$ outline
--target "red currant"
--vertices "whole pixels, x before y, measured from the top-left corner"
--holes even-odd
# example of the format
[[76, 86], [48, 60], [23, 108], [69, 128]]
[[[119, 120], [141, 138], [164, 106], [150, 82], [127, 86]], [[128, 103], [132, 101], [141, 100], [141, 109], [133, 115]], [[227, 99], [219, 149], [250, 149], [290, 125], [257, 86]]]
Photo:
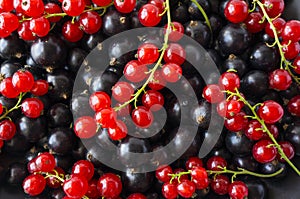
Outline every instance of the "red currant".
[[144, 106], [152, 111], [157, 111], [161, 109], [163, 107], [164, 103], [164, 99], [163, 95], [159, 92], [154, 90], [149, 90], [145, 92], [142, 97], [142, 102]]
[[176, 184], [172, 184], [167, 182], [163, 184], [162, 188], [162, 192], [163, 196], [167, 199], [176, 199], [178, 195], [177, 189], [177, 185]]
[[113, 140], [120, 140], [126, 137], [128, 133], [128, 130], [126, 125], [123, 121], [119, 120], [116, 120], [116, 125], [112, 127], [109, 127], [108, 129], [108, 133], [109, 137]]
[[85, 0], [63, 0], [62, 4], [62, 8], [64, 12], [68, 15], [73, 17], [75, 16], [79, 16], [84, 11], [86, 4], [85, 5]]
[[224, 175], [218, 175], [214, 177], [211, 182], [210, 186], [213, 191], [219, 195], [224, 195], [228, 193], [228, 190], [230, 182], [228, 177]]
[[148, 3], [152, 4], [158, 7], [161, 14], [163, 12], [165, 8], [164, 1], [165, 0], [149, 0]]
[[157, 60], [159, 56], [159, 52], [157, 46], [153, 44], [149, 43], [145, 43], [138, 47], [137, 53], [138, 61], [142, 64], [151, 64], [157, 61]]
[[269, 17], [273, 18], [277, 17], [281, 14], [282, 14], [283, 11], [285, 6], [284, 1], [285, 0], [262, 0], [261, 3], [263, 3], [266, 11], [269, 16]]
[[138, 15], [139, 20], [141, 24], [148, 27], [152, 27], [158, 25], [161, 20], [162, 17], [160, 15], [160, 10], [157, 6], [148, 3], [148, 4], [143, 5], [140, 9]]
[[46, 186], [46, 181], [44, 177], [42, 175], [38, 174], [32, 174], [30, 175], [24, 179], [23, 184], [23, 186], [22, 184], [25, 193], [30, 195], [31, 196], [35, 196], [41, 194], [44, 190]]
[[12, 77], [8, 77], [1, 81], [0, 86], [0, 91], [3, 96], [7, 98], [16, 98], [19, 94], [19, 93], [14, 87], [12, 83]]
[[41, 96], [45, 95], [48, 91], [49, 87], [49, 83], [45, 80], [36, 80], [33, 85], [30, 91], [30, 93], [31, 93], [36, 96]]
[[150, 81], [148, 85], [151, 89], [156, 90], [160, 90], [164, 88], [166, 84], [166, 80], [162, 77], [162, 71], [160, 70], [156, 70], [154, 73], [153, 77]]
[[139, 82], [143, 80], [148, 76], [147, 73], [148, 70], [147, 65], [143, 64], [136, 60], [132, 60], [126, 64], [123, 72], [126, 79], [132, 82]]
[[165, 182], [166, 183], [170, 181], [172, 177], [168, 174], [172, 174], [173, 173], [173, 169], [168, 165], [162, 165], [160, 166], [156, 169], [156, 170], [155, 174], [157, 179], [162, 182]]
[[205, 169], [201, 167], [194, 167], [191, 171], [191, 172], [190, 176], [191, 174], [192, 182], [196, 183], [195, 184], [197, 189], [203, 189], [207, 188], [209, 184], [209, 180], [208, 175]]
[[231, 199], [243, 199], [247, 198], [248, 194], [248, 189], [245, 183], [244, 183], [240, 181], [236, 181], [232, 183], [231, 183], [228, 188], [228, 193]]
[[2, 37], [3, 38], [8, 36], [19, 27], [19, 21], [17, 16], [9, 12], [4, 12], [0, 13], [0, 37]]
[[66, 195], [71, 198], [82, 198], [86, 193], [88, 189], [88, 182], [84, 176], [76, 174], [72, 174], [71, 177], [63, 182], [63, 189]]
[[97, 32], [98, 32], [102, 25], [102, 19], [97, 12], [93, 11], [88, 11], [83, 13], [82, 13], [79, 18], [80, 27], [85, 33], [89, 34], [93, 34]]
[[[277, 35], [280, 36], [281, 36], [283, 29], [286, 23], [286, 21], [282, 18], [277, 18], [272, 21], [272, 22], [276, 30]], [[265, 31], [270, 37], [274, 38], [274, 33], [271, 27], [270, 23], [267, 23], [266, 28], [265, 26]]]
[[0, 139], [3, 140], [11, 140], [14, 136], [16, 132], [16, 128], [15, 124], [10, 120], [6, 119], [0, 122]]
[[114, 0], [114, 5], [118, 12], [119, 11], [121, 13], [128, 13], [132, 12], [135, 7], [136, 3], [136, 0]]
[[294, 72], [298, 74], [300, 74], [300, 56], [297, 56], [294, 60], [293, 64], [294, 68]]
[[219, 79], [219, 83], [220, 87], [224, 87], [224, 90], [229, 91], [235, 92], [235, 89], [238, 89], [240, 86], [240, 80], [239, 76], [235, 73], [231, 72], [226, 72], [222, 74]]
[[247, 127], [246, 127], [244, 132], [247, 137], [251, 140], [259, 140], [263, 137], [264, 133], [262, 128], [263, 128], [261, 124], [256, 120], [252, 120], [248, 123]]
[[103, 175], [102, 175], [99, 180], [97, 186], [101, 196], [107, 198], [114, 198], [120, 195], [120, 194], [122, 190], [122, 183], [120, 177], [112, 173], [107, 173]]
[[283, 40], [287, 41], [298, 42], [300, 39], [300, 21], [298, 20], [291, 20], [287, 22], [283, 28], [283, 30], [281, 35]]
[[[276, 125], [274, 124], [268, 124], [266, 125], [268, 129], [274, 138], [277, 139], [279, 135], [279, 131]], [[268, 134], [266, 133], [264, 133], [262, 138], [265, 139], [270, 139]]]
[[180, 65], [184, 63], [186, 57], [186, 53], [183, 47], [180, 45], [176, 43], [170, 43], [168, 47], [165, 52], [163, 57], [165, 62], [168, 63], [174, 63]]
[[109, 96], [109, 95], [102, 91], [98, 91], [96, 92], [95, 92], [90, 96], [89, 101], [90, 107], [96, 112], [97, 112], [103, 109], [103, 108], [107, 108], [111, 106], [111, 100]]
[[265, 20], [262, 24], [263, 15], [261, 13], [257, 12], [253, 12], [249, 14], [245, 21], [246, 26], [248, 31], [252, 33], [257, 33], [261, 31], [265, 28], [266, 24]]
[[[170, 28], [169, 36], [169, 40], [173, 42], [177, 42], [178, 41], [183, 37], [184, 33], [184, 28], [182, 24], [178, 22], [172, 22], [172, 24]], [[168, 30], [168, 25], [165, 25], [164, 28], [164, 34], [166, 34]]]
[[[290, 161], [294, 156], [295, 154], [295, 149], [293, 145], [290, 142], [286, 141], [282, 141], [278, 142], [278, 143], [282, 149], [284, 153]], [[278, 152], [277, 155], [277, 157], [280, 162], [285, 162], [285, 161]]]
[[198, 157], [188, 157], [190, 158], [186, 161], [185, 166], [187, 170], [190, 170], [194, 168], [195, 167], [203, 167], [203, 163], [201, 159]]
[[55, 167], [52, 171], [48, 172], [50, 175], [46, 179], [47, 186], [49, 186], [51, 188], [57, 188], [61, 187], [61, 183], [55, 176], [57, 175], [61, 177], [62, 177], [66, 174], [65, 173], [63, 169], [59, 167]]
[[179, 195], [185, 198], [191, 198], [195, 192], [196, 191], [196, 187], [194, 183], [192, 181], [188, 180], [181, 180], [181, 181], [177, 186], [177, 191]]
[[74, 126], [74, 131], [76, 135], [80, 138], [90, 138], [94, 136], [96, 134], [97, 130], [97, 124], [93, 117], [87, 116], [82, 116], [75, 121]]
[[80, 160], [76, 162], [75, 162], [72, 168], [72, 174], [77, 174], [82, 176], [86, 178], [87, 181], [91, 180], [94, 174], [94, 166], [90, 161], [84, 160]]
[[267, 163], [272, 161], [276, 158], [277, 152], [277, 150], [275, 146], [274, 146], [272, 141], [268, 140], [259, 140], [253, 147], [252, 152], [254, 159], [260, 163]]
[[269, 76], [269, 84], [271, 88], [278, 90], [287, 90], [290, 86], [292, 82], [292, 79], [290, 75], [287, 70], [281, 69], [275, 69]]
[[[49, 2], [51, 3], [47, 3], [45, 6], [45, 8], [44, 12], [48, 14], [51, 14], [62, 13], [62, 9], [61, 8], [58, 4], [53, 3]], [[61, 16], [58, 16], [54, 17], [50, 17], [48, 18], [50, 22], [56, 22], [60, 21], [62, 17]]]
[[30, 31], [31, 29], [33, 33], [39, 37], [43, 37], [47, 35], [50, 31], [50, 23], [48, 19], [43, 16], [42, 16], [38, 18], [34, 18], [30, 20]]
[[284, 113], [283, 109], [281, 106], [281, 105], [274, 101], [270, 100], [266, 101], [265, 101], [262, 106], [259, 107], [258, 112], [259, 117], [264, 120], [264, 122], [268, 124], [272, 124], [278, 122], [282, 117]]
[[176, 82], [181, 78], [182, 74], [182, 68], [178, 65], [174, 63], [168, 63], [164, 65], [163, 64], [162, 71], [162, 75], [164, 79], [168, 82], [172, 82], [172, 83]]
[[132, 119], [133, 121], [136, 125], [137, 126], [141, 128], [148, 128], [152, 123], [154, 118], [152, 112], [145, 107], [144, 106], [140, 106], [136, 108], [132, 111]]
[[55, 168], [56, 164], [56, 163], [55, 159], [53, 155], [47, 152], [45, 152], [40, 154], [39, 154], [34, 160], [36, 167], [36, 171], [46, 172], [50, 172]]
[[207, 165], [207, 169], [210, 170], [214, 171], [218, 171], [223, 170], [220, 168], [225, 168], [227, 165], [227, 163], [225, 159], [220, 156], [213, 156], [209, 158], [206, 164]]
[[112, 4], [112, 0], [92, 0], [92, 2], [98, 6], [103, 7], [108, 6], [111, 2]]
[[36, 98], [27, 98], [22, 102], [21, 107], [22, 113], [27, 117], [32, 118], [36, 118], [40, 116], [41, 115], [44, 108], [44, 104], [43, 103], [40, 99]]
[[97, 189], [97, 184], [98, 180], [94, 179], [93, 179], [89, 181], [89, 187], [87, 193], [85, 195], [89, 198], [101, 198], [99, 191]]
[[1, 0], [0, 3], [0, 12], [9, 12], [13, 10], [14, 9], [13, 2], [12, 0]]
[[144, 195], [140, 193], [132, 193], [134, 194], [130, 194], [127, 198], [128, 199], [146, 199], [148, 198]]
[[12, 83], [15, 89], [20, 92], [26, 92], [30, 91], [34, 84], [34, 78], [31, 72], [30, 72], [26, 70], [20, 70], [16, 72], [15, 72], [12, 77]]
[[22, 10], [23, 13], [28, 16], [37, 18], [38, 17], [42, 16], [42, 15], [44, 12], [44, 4], [42, 0], [22, 0], [21, 6]]
[[233, 23], [240, 23], [244, 21], [247, 18], [248, 14], [248, 5], [245, 1], [241, 0], [230, 0], [226, 5], [224, 12], [224, 14], [228, 21], [232, 22]]
[[18, 34], [20, 38], [26, 41], [28, 41], [35, 40], [36, 38], [36, 37], [30, 29], [30, 21], [25, 21], [21, 23], [18, 29]]
[[288, 107], [288, 111], [293, 115], [299, 117], [300, 117], [300, 95], [297, 95], [293, 97], [289, 102], [287, 106]]
[[219, 86], [220, 85], [214, 84], [210, 84], [206, 86], [203, 90], [202, 96], [209, 102], [212, 103], [217, 103], [221, 102], [224, 98], [224, 95], [221, 90]]
[[281, 41], [282, 49], [282, 50], [284, 53], [285, 58], [291, 60], [297, 57], [300, 52], [300, 46], [299, 42], [293, 42], [287, 41], [283, 41], [282, 43]]
[[112, 89], [112, 96], [115, 97], [113, 98], [119, 102], [124, 102], [129, 101], [132, 96], [134, 92], [132, 85], [126, 82], [119, 82], [115, 84]]
[[104, 108], [97, 112], [96, 111], [95, 117], [95, 121], [99, 124], [100, 124], [102, 128], [116, 127], [116, 122], [117, 114], [115, 110], [113, 108], [109, 107], [108, 108]]
[[240, 131], [246, 128], [248, 124], [248, 120], [245, 113], [241, 111], [233, 116], [226, 118], [225, 122], [225, 126], [229, 131], [236, 132]]
[[75, 21], [73, 24], [72, 21], [68, 21], [66, 22], [65, 22], [62, 28], [62, 33], [65, 39], [71, 42], [76, 42], [80, 40], [83, 36], [84, 33], [83, 32], [80, 28], [80, 26], [79, 22]]

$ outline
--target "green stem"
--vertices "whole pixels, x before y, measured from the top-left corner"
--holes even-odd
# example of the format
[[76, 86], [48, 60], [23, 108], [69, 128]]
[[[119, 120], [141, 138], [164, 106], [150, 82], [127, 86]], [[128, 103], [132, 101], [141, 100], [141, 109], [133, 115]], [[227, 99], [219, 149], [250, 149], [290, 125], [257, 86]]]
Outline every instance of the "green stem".
[[200, 11], [204, 18], [206, 23], [209, 28], [212, 34], [212, 28], [209, 20], [208, 17], [203, 8], [196, 0], [191, 0], [191, 2], [193, 2], [197, 7]]
[[169, 0], [166, 0], [166, 6], [165, 8], [167, 12], [167, 32], [164, 36], [164, 43], [161, 49], [161, 53], [159, 58], [157, 62], [154, 67], [149, 71], [151, 71], [149, 76], [145, 83], [143, 85], [134, 95], [130, 100], [117, 107], [114, 107], [114, 111], [118, 111], [130, 104], [130, 103], [135, 102], [135, 105], [138, 98], [144, 91], [147, 86], [153, 79], [154, 75], [156, 71], [159, 67], [160, 66], [163, 59], [163, 57], [167, 48], [168, 48], [169, 34], [168, 34], [171, 30], [171, 14]]
[[[253, 4], [255, 5], [256, 3], [260, 8], [264, 15], [264, 17], [270, 25], [271, 28], [274, 35], [275, 42], [273, 43], [277, 45], [281, 58], [281, 64], [280, 68], [282, 69], [284, 68], [291, 76], [298, 85], [300, 84], [300, 78], [293, 74], [290, 68], [293, 68], [292, 64], [286, 59], [283, 51], [283, 47], [280, 42], [280, 40], [278, 34], [276, 30], [276, 28], [273, 23], [273, 19], [270, 18], [266, 11], [264, 4], [262, 3], [258, 0], [253, 0]], [[286, 66], [284, 67], [283, 68], [283, 63]]]
[[17, 109], [20, 108], [20, 104], [23, 98], [26, 94], [27, 93], [20, 93], [18, 99], [18, 100], [14, 107], [8, 110], [3, 114], [0, 116], [0, 120], [1, 120], [7, 117], [8, 114]]
[[258, 116], [256, 112], [256, 107], [258, 106], [252, 106], [239, 92], [237, 88], [236, 91], [237, 92], [226, 91], [226, 93], [233, 96], [237, 96], [239, 99], [241, 101], [250, 109], [254, 117], [262, 126], [264, 130], [267, 134], [274, 144], [275, 147], [277, 148], [278, 152], [281, 156], [291, 167], [300, 177], [300, 172], [297, 167], [293, 164], [285, 154], [283, 150], [276, 140], [273, 135], [269, 130], [264, 121]]

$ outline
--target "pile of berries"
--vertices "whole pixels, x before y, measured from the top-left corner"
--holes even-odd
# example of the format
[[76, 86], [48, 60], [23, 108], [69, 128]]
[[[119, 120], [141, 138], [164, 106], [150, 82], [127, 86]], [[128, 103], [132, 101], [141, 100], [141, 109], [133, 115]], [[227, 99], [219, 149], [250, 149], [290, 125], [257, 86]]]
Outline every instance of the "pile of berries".
[[[267, 189], [262, 178], [284, 178], [289, 168], [300, 177], [300, 172], [294, 163], [300, 154], [300, 43], [300, 20], [285, 20], [282, 16], [287, 2], [282, 0], [102, 0], [1, 0], [0, 8], [0, 160], [0, 182], [29, 198], [102, 199], [218, 198], [229, 197], [233, 199], [266, 198]], [[130, 160], [133, 154], [149, 153], [161, 151], [160, 156], [138, 161], [140, 166], [149, 164], [157, 166], [155, 171], [137, 172]], [[162, 27], [159, 33], [152, 29], [132, 38], [114, 39], [107, 44], [104, 40], [128, 30], [142, 27]], [[209, 127], [213, 118], [224, 119], [224, 128], [217, 139]], [[96, 158], [102, 155], [110, 156], [112, 161], [118, 160], [125, 170], [119, 171], [106, 165]], [[200, 147], [212, 138], [216, 138], [210, 152], [200, 159], [198, 155]], [[108, 56], [110, 60], [91, 60], [85, 59], [94, 49]], [[212, 69], [215, 64], [220, 74], [210, 73], [205, 79], [200, 73], [208, 62]], [[186, 150], [182, 149], [190, 136], [192, 127], [196, 127], [197, 131], [193, 141]], [[116, 146], [117, 154], [105, 154], [100, 150], [109, 146]], [[161, 163], [176, 153], [178, 158], [168, 165]], [[191, 42], [187, 42], [188, 37], [204, 47], [200, 49]], [[172, 142], [173, 146], [171, 151], [160, 150]], [[172, 88], [176, 88], [182, 94], [178, 97]], [[166, 121], [159, 121], [162, 114], [167, 116]], [[256, 186], [251, 186], [251, 175], [255, 180]], [[127, 51], [138, 42], [136, 50]], [[84, 143], [96, 144], [89, 149]]]

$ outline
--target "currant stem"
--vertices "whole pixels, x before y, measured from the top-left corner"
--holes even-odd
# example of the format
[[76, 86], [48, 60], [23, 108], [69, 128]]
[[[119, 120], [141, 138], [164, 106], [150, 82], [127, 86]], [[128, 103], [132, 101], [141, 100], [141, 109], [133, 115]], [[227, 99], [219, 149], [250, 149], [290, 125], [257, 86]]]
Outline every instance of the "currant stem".
[[153, 79], [154, 75], [156, 71], [160, 66], [164, 56], [165, 52], [168, 47], [169, 35], [170, 30], [172, 26], [171, 23], [171, 14], [169, 0], [166, 0], [166, 5], [165, 9], [167, 13], [167, 31], [165, 35], [164, 36], [164, 41], [163, 45], [161, 49], [161, 53], [159, 58], [155, 65], [150, 71], [151, 71], [149, 76], [148, 78], [143, 85], [134, 95], [130, 100], [117, 107], [114, 107], [114, 111], [118, 111], [130, 104], [132, 102], [134, 102], [136, 107], [136, 103], [138, 98], [144, 91], [147, 86]]
[[[292, 64], [286, 59], [283, 51], [283, 47], [280, 42], [279, 37], [277, 33], [276, 28], [272, 22], [274, 19], [271, 19], [267, 13], [265, 7], [265, 5], [258, 0], [253, 0], [254, 7], [257, 4], [260, 8], [264, 15], [264, 17], [268, 22], [269, 23], [271, 28], [274, 35], [275, 43], [269, 46], [273, 46], [277, 45], [281, 58], [281, 64], [280, 68], [282, 69], [284, 68], [291, 76], [298, 85], [300, 85], [300, 78], [293, 74], [290, 68], [293, 68]], [[280, 15], [275, 18], [275, 19], [278, 18]], [[283, 65], [284, 63], [285, 67]]]
[[193, 2], [197, 7], [200, 11], [204, 18], [206, 23], [209, 28], [212, 34], [212, 28], [209, 20], [208, 17], [203, 8], [196, 0], [191, 0], [191, 2]]
[[20, 104], [23, 98], [27, 93], [20, 93], [18, 99], [17, 104], [16, 102], [15, 106], [8, 110], [2, 115], [0, 116], [0, 120], [1, 120], [7, 117], [8, 114], [17, 109], [20, 108], [21, 105]]
[[267, 134], [274, 144], [275, 147], [277, 148], [278, 152], [281, 156], [292, 168], [300, 177], [300, 172], [297, 167], [293, 164], [285, 154], [283, 150], [277, 141], [269, 130], [264, 121], [257, 115], [256, 110], [257, 106], [260, 105], [261, 105], [261, 103], [257, 105], [253, 106], [241, 95], [237, 88], [236, 87], [235, 93], [230, 91], [226, 91], [226, 93], [232, 96], [237, 96], [239, 99], [241, 101], [250, 109], [253, 115], [253, 118], [257, 120], [262, 126], [264, 130], [265, 134], [266, 132]]

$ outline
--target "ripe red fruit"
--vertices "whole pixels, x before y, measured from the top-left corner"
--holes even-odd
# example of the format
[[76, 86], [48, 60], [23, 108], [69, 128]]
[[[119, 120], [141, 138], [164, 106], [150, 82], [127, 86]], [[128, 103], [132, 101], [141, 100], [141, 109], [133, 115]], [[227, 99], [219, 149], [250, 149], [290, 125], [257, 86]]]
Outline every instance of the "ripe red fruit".
[[138, 47], [137, 54], [138, 61], [142, 64], [151, 64], [157, 61], [157, 60], [159, 56], [159, 52], [157, 46], [153, 44], [149, 43], [144, 43], [146, 44], [143, 44]]
[[109, 127], [108, 129], [108, 133], [109, 137], [113, 140], [120, 140], [126, 137], [128, 132], [126, 124], [122, 121], [120, 120], [116, 120], [116, 125], [112, 127]]
[[124, 14], [132, 12], [135, 7], [136, 3], [136, 0], [114, 0], [114, 5], [117, 10], [122, 13], [126, 13]]
[[166, 81], [162, 76], [162, 71], [160, 70], [156, 70], [154, 73], [152, 81], [151, 79], [148, 85], [151, 89], [156, 90], [160, 90], [165, 87], [166, 83]]
[[282, 117], [284, 113], [283, 109], [281, 106], [281, 105], [274, 101], [270, 100], [266, 101], [265, 101], [262, 106], [259, 107], [258, 112], [259, 117], [264, 120], [265, 123], [269, 124], [273, 124], [279, 121]]
[[158, 180], [162, 182], [165, 182], [166, 183], [170, 181], [172, 177], [168, 174], [172, 174], [173, 173], [173, 169], [168, 165], [163, 165], [159, 166], [156, 170], [155, 175]]
[[233, 23], [240, 23], [244, 21], [247, 18], [248, 14], [248, 5], [245, 1], [241, 0], [230, 0], [226, 5], [225, 9], [224, 10], [224, 14], [225, 16], [228, 20], [229, 21]]
[[276, 158], [277, 152], [277, 150], [275, 146], [274, 146], [272, 141], [268, 140], [260, 140], [253, 146], [252, 151], [252, 152], [254, 159], [260, 163], [267, 163], [272, 161]]
[[115, 84], [112, 89], [112, 94], [113, 98], [119, 102], [125, 102], [130, 100], [134, 92], [132, 85], [126, 82], [119, 82]]
[[162, 71], [162, 75], [164, 79], [168, 82], [172, 82], [172, 83], [176, 82], [181, 78], [182, 74], [182, 68], [178, 65], [174, 63], [168, 63], [164, 65], [163, 64]]
[[[58, 4], [54, 3], [50, 3], [52, 2], [48, 3], [45, 5], [45, 9], [44, 12], [49, 14], [62, 13], [62, 9], [61, 8]], [[63, 17], [57, 16], [55, 17], [50, 17], [48, 18], [50, 22], [56, 22], [61, 21], [59, 20]]]
[[111, 2], [112, 4], [112, 0], [92, 0], [92, 2], [96, 4], [98, 6], [103, 7], [108, 6]]
[[85, 5], [85, 0], [63, 0], [62, 4], [62, 8], [64, 12], [68, 15], [73, 17], [75, 16], [79, 16], [84, 11], [85, 7], [86, 3]]
[[[173, 42], [177, 42], [178, 41], [183, 37], [184, 33], [184, 28], [182, 24], [178, 22], [172, 22], [172, 24], [169, 31], [170, 31], [169, 34], [169, 40]], [[164, 34], [168, 33], [167, 32], [168, 25], [165, 25], [164, 28]]]
[[220, 76], [219, 81], [219, 85], [225, 89], [223, 90], [235, 92], [235, 89], [238, 89], [240, 86], [240, 79], [238, 75], [236, 73], [232, 72], [225, 72]]
[[34, 18], [42, 16], [42, 15], [44, 12], [44, 4], [42, 0], [22, 0], [21, 7], [23, 15], [24, 14], [31, 17], [35, 17]]
[[113, 108], [109, 107], [108, 108], [104, 108], [99, 111], [95, 114], [95, 121], [99, 124], [100, 124], [102, 128], [110, 128], [110, 127], [114, 128], [116, 125], [117, 114], [115, 110]]
[[106, 93], [102, 91], [98, 91], [91, 94], [91, 95], [89, 99], [89, 104], [92, 109], [96, 112], [97, 112], [103, 109], [103, 108], [107, 108], [111, 106], [111, 101], [110, 96]]
[[34, 35], [32, 31], [30, 29], [30, 21], [25, 21], [21, 23], [18, 29], [18, 34], [20, 38], [26, 41], [28, 41], [36, 39], [36, 35]]
[[107, 198], [114, 198], [120, 195], [120, 194], [122, 190], [122, 183], [120, 177], [112, 173], [106, 173], [100, 177], [98, 182], [97, 187], [99, 191], [101, 196]]
[[12, 83], [15, 89], [20, 92], [26, 92], [30, 91], [34, 84], [34, 78], [31, 72], [30, 72], [26, 70], [20, 70], [16, 72], [15, 72], [12, 77]]
[[148, 4], [143, 5], [140, 9], [138, 15], [139, 20], [141, 24], [148, 27], [152, 27], [158, 25], [159, 22], [161, 21], [160, 10], [157, 6], [148, 3]]
[[209, 170], [218, 171], [223, 170], [220, 168], [223, 168], [227, 166], [227, 163], [225, 159], [220, 156], [212, 156], [212, 157], [208, 159], [207, 163], [206, 163], [208, 171]]
[[225, 127], [229, 130], [235, 132], [241, 131], [241, 130], [245, 129], [248, 124], [248, 120], [245, 116], [247, 115], [245, 113], [241, 111], [233, 116], [226, 118], [225, 123]]
[[98, 32], [102, 25], [102, 19], [98, 13], [94, 11], [88, 11], [83, 13], [82, 13], [79, 18], [80, 27], [85, 33], [89, 34], [93, 34], [97, 32]]
[[94, 166], [90, 161], [84, 160], [80, 160], [76, 162], [75, 162], [72, 168], [72, 174], [77, 174], [82, 176], [86, 178], [87, 181], [91, 180], [94, 174]]
[[145, 92], [142, 97], [142, 102], [144, 106], [152, 111], [157, 111], [161, 109], [163, 107], [164, 103], [164, 99], [163, 95], [159, 92], [154, 90], [149, 90]]
[[1, 81], [0, 86], [0, 91], [3, 96], [7, 98], [15, 98], [21, 93], [17, 91], [14, 87], [12, 83], [12, 77], [8, 77]]
[[89, 187], [87, 193], [85, 195], [90, 198], [101, 198], [99, 191], [97, 189], [97, 184], [98, 180], [97, 179], [93, 179], [89, 181]]
[[282, 41], [281, 44], [283, 47], [282, 46], [282, 50], [284, 53], [284, 57], [287, 59], [291, 60], [297, 57], [300, 52], [300, 46], [299, 42]]
[[30, 93], [36, 96], [40, 96], [45, 95], [48, 91], [49, 87], [49, 83], [45, 80], [36, 80], [33, 85], [30, 91]]
[[194, 183], [192, 181], [188, 180], [182, 180], [177, 186], [177, 191], [179, 195], [185, 198], [191, 198], [195, 192], [196, 191], [196, 187]]
[[228, 193], [228, 190], [230, 182], [228, 177], [224, 175], [218, 175], [214, 177], [211, 182], [210, 186], [213, 191], [219, 195], [224, 195]]
[[36, 98], [27, 98], [22, 102], [21, 107], [22, 113], [27, 117], [32, 118], [36, 118], [40, 116], [41, 115], [44, 108], [44, 104], [43, 103], [40, 99]]
[[38, 174], [32, 174], [30, 175], [24, 179], [22, 186], [25, 193], [30, 195], [31, 196], [35, 196], [41, 194], [44, 190], [46, 186], [46, 181], [44, 177], [42, 175]]
[[287, 106], [288, 107], [288, 111], [293, 115], [299, 117], [300, 117], [300, 95], [297, 95], [295, 96], [291, 99], [290, 100]]
[[140, 193], [132, 193], [134, 194], [130, 194], [127, 198], [128, 199], [146, 199], [148, 198], [144, 195]]
[[177, 185], [173, 183], [174, 184], [170, 184], [169, 182], [167, 182], [163, 184], [162, 188], [162, 192], [163, 196], [167, 199], [176, 199], [178, 195], [177, 189]]
[[62, 28], [62, 34], [66, 40], [70, 41], [71, 42], [76, 42], [80, 40], [83, 36], [84, 33], [83, 32], [80, 28], [80, 25], [78, 21], [75, 21], [73, 24], [72, 21], [68, 21], [66, 22], [65, 22]]
[[236, 181], [232, 183], [231, 183], [228, 188], [228, 193], [231, 199], [243, 199], [247, 198], [248, 194], [248, 189], [245, 183], [240, 181]]
[[11, 140], [14, 136], [16, 132], [16, 128], [15, 124], [10, 120], [6, 119], [0, 122], [0, 139], [3, 140]]
[[170, 43], [168, 47], [165, 52], [163, 57], [165, 62], [168, 63], [174, 63], [180, 66], [181, 65], [184, 63], [186, 57], [186, 53], [184, 49], [180, 44], [174, 43]]
[[282, 34], [281, 35], [283, 40], [287, 41], [298, 42], [300, 39], [300, 21], [298, 20], [291, 20], [287, 22], [283, 28]]
[[262, 0], [261, 3], [263, 3], [265, 7], [265, 9], [267, 13], [270, 16], [268, 17], [274, 18], [280, 15], [284, 10], [285, 5], [284, 0]]
[[136, 108], [132, 111], [132, 119], [135, 125], [141, 128], [148, 128], [152, 123], [154, 118], [152, 112], [145, 107], [144, 106], [140, 106]]
[[63, 169], [59, 167], [55, 167], [54, 170], [53, 170], [47, 173], [54, 175], [55, 176], [50, 176], [46, 178], [47, 187], [48, 185], [51, 188], [57, 188], [61, 187], [61, 181], [60, 181], [55, 177], [58, 173], [58, 176], [62, 176], [61, 177], [65, 175], [65, 173]]
[[63, 183], [63, 189], [66, 195], [71, 198], [82, 198], [86, 193], [88, 189], [88, 182], [85, 177], [77, 174], [72, 174], [70, 178], [70, 179], [65, 180]]
[[294, 71], [295, 73], [300, 74], [300, 56], [298, 56], [294, 59], [293, 64], [294, 68], [295, 66]]
[[246, 25], [248, 31], [252, 33], [257, 33], [261, 31], [265, 28], [266, 24], [265, 20], [262, 24], [261, 22], [263, 18], [263, 15], [259, 12], [253, 12], [251, 13], [250, 13], [244, 22]]
[[90, 138], [94, 136], [96, 134], [97, 130], [97, 124], [93, 117], [87, 116], [82, 116], [75, 121], [74, 126], [74, 131], [76, 135], [80, 138]]
[[55, 159], [53, 155], [47, 152], [45, 152], [40, 154], [39, 154], [34, 160], [36, 168], [36, 171], [47, 172], [52, 172], [56, 165], [56, 163]]
[[191, 157], [186, 161], [185, 166], [187, 170], [189, 170], [193, 169], [195, 167], [203, 167], [203, 163], [201, 159], [198, 157]]
[[14, 9], [13, 2], [12, 0], [1, 0], [0, 3], [0, 12], [9, 12], [13, 10]]
[[[282, 18], [277, 18], [272, 21], [272, 22], [276, 30], [278, 36], [281, 36], [283, 29], [286, 23], [286, 21]], [[270, 37], [274, 38], [274, 33], [271, 27], [270, 23], [267, 23], [266, 28], [265, 26], [265, 31]]]
[[50, 31], [50, 23], [48, 19], [43, 16], [42, 16], [38, 18], [34, 18], [30, 20], [30, 29], [33, 33], [39, 37], [43, 37], [47, 35]]
[[263, 137], [264, 133], [262, 129], [263, 128], [261, 124], [256, 120], [252, 120], [248, 123], [247, 127], [246, 127], [244, 132], [247, 137], [251, 140], [259, 140]]
[[0, 14], [0, 37], [2, 37], [3, 38], [8, 36], [19, 27], [19, 21], [17, 16], [12, 13], [8, 12], [3, 12], [1, 13]]
[[209, 84], [211, 85], [207, 85], [203, 90], [202, 96], [209, 102], [212, 103], [216, 103], [220, 102], [224, 99], [224, 95], [220, 88], [217, 84]]
[[[282, 149], [284, 153], [290, 161], [294, 156], [295, 154], [295, 149], [293, 145], [290, 142], [286, 141], [282, 141], [278, 142], [278, 143]], [[281, 162], [286, 162], [281, 156], [278, 152], [277, 154], [277, 159]]]
[[149, 0], [148, 3], [152, 4], [158, 7], [160, 11], [161, 14], [164, 10], [165, 9], [164, 0]]
[[278, 90], [285, 90], [289, 88], [292, 82], [292, 79], [288, 71], [287, 71], [283, 69], [275, 69], [269, 76], [269, 84], [271, 88]]
[[209, 180], [208, 175], [205, 169], [201, 167], [194, 167], [191, 171], [191, 178], [193, 183], [194, 181], [194, 185], [195, 183], [197, 189], [203, 189], [207, 188], [209, 184]]
[[125, 66], [123, 73], [126, 79], [132, 82], [139, 82], [145, 79], [148, 75], [146, 72], [148, 71], [147, 65], [143, 64], [136, 60], [131, 60], [133, 61], [128, 62]]

